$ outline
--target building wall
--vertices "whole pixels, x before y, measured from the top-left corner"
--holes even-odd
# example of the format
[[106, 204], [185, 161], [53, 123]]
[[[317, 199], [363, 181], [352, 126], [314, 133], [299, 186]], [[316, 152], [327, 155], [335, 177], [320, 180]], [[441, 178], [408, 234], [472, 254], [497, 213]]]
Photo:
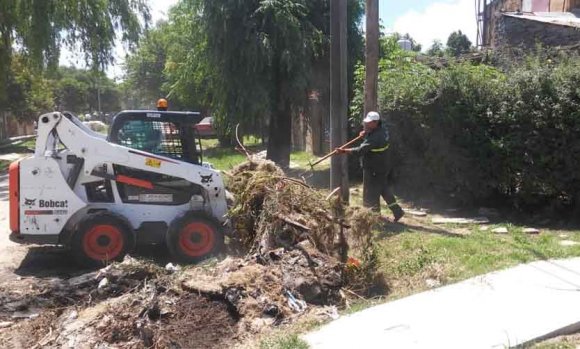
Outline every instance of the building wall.
[[495, 40], [491, 44], [495, 47], [507, 46], [528, 48], [533, 49], [539, 43], [545, 46], [566, 46], [580, 43], [580, 29], [573, 27], [550, 23], [546, 23], [509, 16], [502, 16], [497, 24]]
[[[580, 8], [580, 0], [495, 0], [486, 6], [483, 15], [482, 42], [483, 46], [494, 46], [504, 39], [497, 38], [498, 32], [497, 26], [499, 21], [503, 19], [503, 12], [531, 11], [546, 12], [569, 12]], [[565, 38], [563, 41], [568, 42]]]
[[521, 9], [524, 12], [569, 12], [574, 9], [580, 6], [580, 0], [522, 0], [522, 4]]
[[522, 0], [495, 0], [486, 6], [483, 15], [484, 24], [483, 27], [483, 46], [489, 46], [495, 41], [496, 31], [496, 26], [497, 22], [502, 16], [502, 12], [515, 12], [522, 9]]

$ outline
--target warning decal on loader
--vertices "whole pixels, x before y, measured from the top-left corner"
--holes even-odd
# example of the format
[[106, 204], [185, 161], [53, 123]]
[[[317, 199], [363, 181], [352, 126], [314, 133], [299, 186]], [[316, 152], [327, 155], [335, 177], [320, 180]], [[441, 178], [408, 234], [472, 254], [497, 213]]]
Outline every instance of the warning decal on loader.
[[25, 210], [24, 214], [27, 216], [47, 215], [67, 215], [69, 211], [65, 210]]
[[146, 158], [145, 161], [145, 165], [150, 167], [159, 168], [161, 167], [161, 160], [156, 159], [152, 158]]

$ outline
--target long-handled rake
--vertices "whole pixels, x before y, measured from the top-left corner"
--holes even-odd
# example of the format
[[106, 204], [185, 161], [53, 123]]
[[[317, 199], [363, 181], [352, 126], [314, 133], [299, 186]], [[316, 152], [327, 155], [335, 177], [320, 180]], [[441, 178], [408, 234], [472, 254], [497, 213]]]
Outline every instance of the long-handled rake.
[[[314, 166], [315, 166], [327, 159], [337, 154], [337, 150], [336, 149], [322, 157], [314, 162], [309, 161], [309, 167], [311, 168], [300, 175], [301, 177], [308, 172], [312, 172], [314, 170]], [[344, 148], [349, 146], [353, 144], [364, 137], [364, 135], [360, 135], [353, 139], [338, 148]]]

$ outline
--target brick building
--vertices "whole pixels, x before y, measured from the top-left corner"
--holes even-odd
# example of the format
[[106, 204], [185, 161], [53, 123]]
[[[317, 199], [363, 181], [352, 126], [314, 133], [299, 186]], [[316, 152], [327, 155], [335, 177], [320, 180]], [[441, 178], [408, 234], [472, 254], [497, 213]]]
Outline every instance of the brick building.
[[517, 46], [527, 48], [532, 48], [539, 44], [546, 46], [568, 46], [580, 43], [580, 0], [476, 0], [476, 5], [479, 9], [478, 26], [478, 45], [484, 47]]

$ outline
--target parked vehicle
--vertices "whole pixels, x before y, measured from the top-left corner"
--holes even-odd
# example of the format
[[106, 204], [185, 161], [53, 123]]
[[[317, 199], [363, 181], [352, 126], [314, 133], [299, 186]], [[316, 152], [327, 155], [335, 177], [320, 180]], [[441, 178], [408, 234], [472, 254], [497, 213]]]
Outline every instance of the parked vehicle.
[[213, 126], [213, 117], [204, 117], [195, 127], [199, 136], [205, 138], [211, 138], [216, 136], [216, 132]]

